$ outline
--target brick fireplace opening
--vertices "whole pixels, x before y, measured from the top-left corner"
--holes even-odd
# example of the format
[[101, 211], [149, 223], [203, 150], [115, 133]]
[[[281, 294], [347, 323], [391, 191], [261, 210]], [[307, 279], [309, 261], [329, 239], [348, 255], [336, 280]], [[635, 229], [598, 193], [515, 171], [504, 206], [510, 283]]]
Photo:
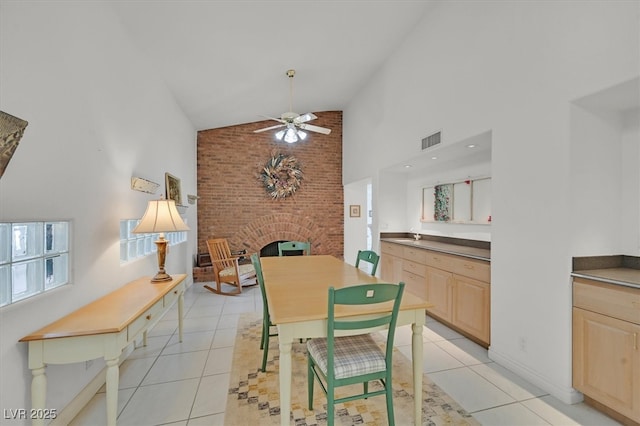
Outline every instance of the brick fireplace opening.
[[280, 243], [285, 241], [274, 241], [261, 248], [259, 253], [260, 257], [262, 257], [279, 256], [278, 245]]
[[[284, 241], [310, 241], [312, 254], [331, 254], [341, 258], [341, 252], [337, 255], [331, 236], [322, 224], [318, 224], [309, 218], [286, 213], [277, 213], [264, 216], [248, 224], [238, 231], [236, 235], [227, 238], [231, 251], [246, 250], [247, 258], [254, 253], [258, 253], [262, 256], [267, 255], [278, 255], [277, 243]], [[195, 282], [213, 281], [213, 270], [211, 266], [201, 267], [195, 266], [193, 272]], [[265, 249], [270, 253], [276, 250], [274, 254], [262, 254]], [[342, 249], [341, 243], [338, 250]]]

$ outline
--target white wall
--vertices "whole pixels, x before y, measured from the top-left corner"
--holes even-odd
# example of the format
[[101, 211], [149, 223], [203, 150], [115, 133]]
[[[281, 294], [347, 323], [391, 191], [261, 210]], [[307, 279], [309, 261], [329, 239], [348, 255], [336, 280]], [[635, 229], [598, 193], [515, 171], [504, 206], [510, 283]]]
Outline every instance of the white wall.
[[[373, 213], [374, 217], [374, 225], [382, 232], [407, 232], [409, 228], [407, 220], [407, 193], [405, 189], [407, 185], [407, 176], [404, 174], [382, 171], [373, 183], [374, 203]], [[348, 232], [345, 225], [345, 233]]]
[[[422, 137], [441, 128], [448, 144], [490, 129], [492, 137], [492, 322], [491, 357], [567, 402], [581, 399], [571, 386], [571, 296], [570, 285], [573, 209], [571, 203], [571, 101], [640, 75], [639, 2], [577, 1], [536, 2], [488, 2], [460, 1], [438, 3], [345, 110], [344, 134], [344, 184], [377, 175], [377, 171], [418, 154]], [[375, 190], [381, 201], [386, 197], [382, 174]]]
[[[345, 226], [344, 241], [344, 260], [351, 264], [355, 264], [358, 250], [365, 250], [367, 246], [367, 186], [370, 182], [369, 178], [361, 181], [353, 183], [344, 187], [344, 201], [345, 211], [344, 222], [350, 226]], [[360, 217], [350, 217], [350, 205], [360, 205]]]
[[[640, 148], [640, 110], [636, 108], [630, 109], [615, 110], [608, 108], [583, 107], [578, 104], [571, 105], [571, 159], [572, 243], [571, 252], [573, 256], [590, 256], [606, 254], [622, 254], [639, 256], [640, 252], [640, 229], [638, 225], [640, 214], [638, 207], [640, 198], [640, 176], [638, 159]], [[597, 98], [605, 98], [607, 90], [589, 98], [591, 104], [597, 104]], [[640, 98], [637, 83], [627, 90], [635, 90]]]
[[[0, 3], [0, 109], [30, 122], [19, 146], [0, 182], [0, 221], [67, 219], [72, 220], [72, 284], [0, 310], [0, 407], [7, 409], [29, 408], [31, 375], [27, 365], [27, 345], [17, 340], [33, 331], [140, 276], [154, 274], [158, 268], [155, 255], [121, 266], [119, 259], [119, 220], [142, 217], [148, 200], [158, 198], [164, 187], [164, 173], [169, 172], [181, 179], [183, 194], [196, 192], [195, 150], [196, 132], [165, 87], [130, 43], [110, 5], [100, 2], [4, 2]], [[87, 370], [84, 363], [47, 367], [48, 383], [47, 408], [61, 410], [100, 370], [105, 362], [97, 361]], [[167, 272], [190, 274], [196, 243], [196, 208], [191, 206], [185, 216], [191, 229], [188, 242], [171, 248], [167, 258]], [[162, 184], [156, 196], [130, 190], [131, 176], [140, 176]]]
[[[622, 156], [621, 167], [623, 171], [621, 195], [621, 220], [620, 253], [632, 256], [640, 256], [640, 139], [640, 108], [625, 111], [622, 113], [621, 158]], [[636, 93], [640, 99], [640, 89]]]

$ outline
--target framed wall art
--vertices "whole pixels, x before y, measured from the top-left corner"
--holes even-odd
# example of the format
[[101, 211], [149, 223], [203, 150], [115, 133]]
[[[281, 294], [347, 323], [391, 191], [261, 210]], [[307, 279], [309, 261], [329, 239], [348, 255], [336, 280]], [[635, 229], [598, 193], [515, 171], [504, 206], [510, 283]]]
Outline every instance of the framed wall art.
[[180, 179], [168, 173], [165, 173], [166, 189], [166, 199], [174, 200], [177, 206], [182, 206], [182, 197], [181, 192]]
[[360, 217], [360, 205], [350, 205], [350, 217]]

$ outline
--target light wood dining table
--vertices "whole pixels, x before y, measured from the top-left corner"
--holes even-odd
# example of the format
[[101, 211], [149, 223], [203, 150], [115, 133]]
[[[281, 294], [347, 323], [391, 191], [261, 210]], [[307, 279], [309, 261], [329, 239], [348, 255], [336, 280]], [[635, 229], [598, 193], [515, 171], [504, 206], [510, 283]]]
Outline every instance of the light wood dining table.
[[[384, 282], [343, 261], [328, 255], [302, 256], [266, 257], [261, 258], [267, 301], [271, 318], [278, 328], [279, 350], [279, 376], [281, 425], [290, 425], [291, 401], [292, 362], [291, 351], [293, 339], [321, 337], [327, 336], [328, 299], [328, 287], [339, 288], [358, 284]], [[403, 296], [396, 326], [412, 324], [412, 342], [414, 405], [415, 425], [421, 425], [422, 401], [422, 354], [423, 350], [422, 333], [425, 322], [425, 310], [433, 305], [405, 290]], [[380, 312], [382, 308], [365, 307], [359, 310], [358, 315], [370, 315]], [[340, 311], [336, 311], [336, 316], [341, 316]]]

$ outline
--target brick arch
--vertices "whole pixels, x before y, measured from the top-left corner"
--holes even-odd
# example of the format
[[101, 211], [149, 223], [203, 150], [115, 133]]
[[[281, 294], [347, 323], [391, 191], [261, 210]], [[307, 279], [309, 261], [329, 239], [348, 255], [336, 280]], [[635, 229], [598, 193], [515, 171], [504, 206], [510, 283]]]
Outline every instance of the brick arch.
[[311, 241], [312, 249], [312, 254], [333, 254], [330, 249], [330, 244], [326, 234], [316, 222], [311, 218], [288, 213], [273, 213], [259, 218], [242, 227], [236, 235], [229, 239], [230, 246], [246, 248], [249, 253], [253, 253], [260, 252], [261, 248], [272, 242], [282, 240]]

